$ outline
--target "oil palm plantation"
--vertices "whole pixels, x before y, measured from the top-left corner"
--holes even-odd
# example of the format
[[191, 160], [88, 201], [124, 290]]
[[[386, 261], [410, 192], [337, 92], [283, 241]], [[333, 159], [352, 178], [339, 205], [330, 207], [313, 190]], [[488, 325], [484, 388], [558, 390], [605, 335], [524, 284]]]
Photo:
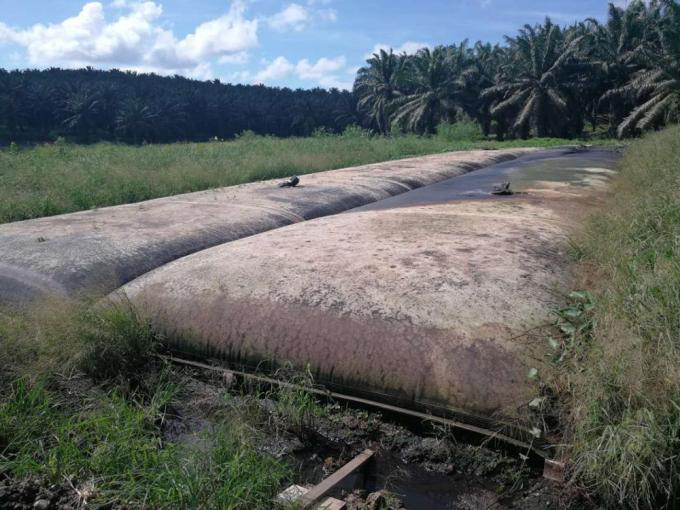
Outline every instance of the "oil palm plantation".
[[485, 90], [482, 95], [495, 101], [490, 112], [496, 117], [506, 117], [516, 133], [523, 137], [527, 137], [532, 133], [539, 137], [548, 136], [565, 136], [569, 134], [567, 120], [570, 114], [569, 101], [569, 89], [572, 77], [569, 71], [569, 65], [574, 56], [575, 42], [569, 43], [562, 29], [547, 19], [544, 24], [533, 27], [528, 25], [521, 29], [519, 35], [513, 38], [507, 38], [511, 59], [500, 71], [500, 83]]
[[389, 52], [381, 49], [367, 60], [367, 66], [360, 68], [358, 72], [354, 87], [354, 93], [357, 98], [357, 108], [365, 117], [369, 125], [382, 133], [388, 133], [390, 129], [389, 117], [391, 103], [400, 95], [399, 84], [403, 74], [406, 60], [405, 55], [396, 55], [390, 48]]
[[403, 87], [405, 92], [393, 101], [394, 111], [391, 121], [404, 130], [419, 133], [433, 133], [439, 122], [451, 122], [455, 120], [457, 111], [463, 107], [467, 77], [471, 73], [470, 64], [470, 55], [465, 42], [457, 46], [439, 47], [432, 50], [426, 48], [422, 49], [409, 61]]
[[137, 97], [133, 97], [125, 101], [115, 120], [116, 132], [118, 136], [126, 142], [138, 144], [152, 139], [154, 131], [153, 123], [157, 119], [158, 115], [142, 98]]
[[654, 16], [662, 19], [654, 24], [656, 37], [650, 38], [642, 44], [637, 56], [641, 68], [627, 84], [610, 92], [609, 96], [624, 98], [637, 104], [619, 126], [618, 133], [620, 137], [633, 132], [646, 130], [673, 122], [680, 122], [680, 6], [671, 0], [653, 6], [656, 10]]
[[615, 136], [618, 127], [623, 121], [627, 112], [634, 106], [634, 102], [615, 91], [623, 87], [640, 68], [638, 64], [639, 55], [643, 48], [647, 31], [649, 7], [643, 2], [635, 1], [627, 9], [610, 4], [607, 24], [601, 24], [594, 20], [588, 20], [591, 30], [583, 42], [583, 57], [593, 60], [599, 66], [600, 78], [597, 82], [599, 97], [597, 110], [606, 112], [609, 136]]
[[527, 26], [501, 46], [479, 42], [471, 48], [464, 44], [440, 47], [409, 55], [380, 50], [358, 72], [353, 91], [291, 89], [190, 80], [180, 76], [164, 77], [116, 71], [50, 69], [0, 72], [0, 143], [49, 141], [61, 135], [85, 142], [103, 140], [168, 142], [232, 137], [246, 130], [279, 136], [306, 135], [320, 129], [338, 133], [354, 122], [386, 135], [395, 126], [404, 131], [430, 135], [440, 122], [454, 121], [462, 111], [479, 123], [485, 135], [508, 136], [579, 136], [587, 119], [594, 130], [629, 136], [679, 120], [678, 91], [678, 32], [680, 25], [677, 0], [633, 0], [626, 8], [611, 6], [606, 24], [588, 20], [563, 29], [549, 22], [533, 27]]
[[480, 96], [482, 91], [497, 85], [496, 77], [499, 69], [507, 57], [505, 50], [498, 45], [487, 43], [477, 42], [474, 47], [471, 62], [471, 67], [468, 73], [468, 88], [472, 97], [470, 108], [466, 111], [470, 117], [475, 118], [479, 121], [483, 134], [487, 137], [491, 132], [492, 116], [490, 110], [493, 102]]
[[67, 132], [82, 141], [90, 141], [95, 137], [101, 126], [102, 125], [98, 122], [102, 106], [98, 89], [90, 86], [76, 86], [71, 88], [70, 92], [65, 93], [65, 97], [61, 103], [62, 124], [66, 128]]

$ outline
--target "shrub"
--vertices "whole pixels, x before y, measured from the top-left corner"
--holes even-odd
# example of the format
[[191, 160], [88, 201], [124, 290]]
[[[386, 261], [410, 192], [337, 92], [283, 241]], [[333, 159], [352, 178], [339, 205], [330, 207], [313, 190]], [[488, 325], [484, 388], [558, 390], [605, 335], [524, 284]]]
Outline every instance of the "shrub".
[[484, 136], [479, 123], [466, 116], [464, 116], [454, 123], [442, 123], [437, 126], [436, 130], [437, 136], [449, 142], [458, 141], [474, 141], [483, 140]]

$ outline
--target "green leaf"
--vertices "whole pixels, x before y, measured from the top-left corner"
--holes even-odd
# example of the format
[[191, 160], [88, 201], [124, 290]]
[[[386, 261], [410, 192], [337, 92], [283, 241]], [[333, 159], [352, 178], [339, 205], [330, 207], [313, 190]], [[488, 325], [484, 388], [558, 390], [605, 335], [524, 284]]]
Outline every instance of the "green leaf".
[[574, 325], [567, 323], [563, 323], [559, 325], [560, 330], [565, 334], [569, 335], [573, 335], [576, 333], [576, 329]]
[[564, 317], [571, 319], [576, 319], [581, 317], [583, 313], [583, 311], [579, 309], [575, 308], [569, 308], [561, 311], [561, 315]]
[[560, 343], [551, 336], [548, 336], [547, 341], [549, 345], [554, 351], [558, 351], [560, 348]]
[[527, 376], [529, 380], [536, 380], [538, 377], [538, 369], [534, 368], [530, 368], [528, 372]]
[[568, 296], [571, 300], [575, 301], [588, 302], [592, 301], [591, 294], [587, 291], [573, 291]]

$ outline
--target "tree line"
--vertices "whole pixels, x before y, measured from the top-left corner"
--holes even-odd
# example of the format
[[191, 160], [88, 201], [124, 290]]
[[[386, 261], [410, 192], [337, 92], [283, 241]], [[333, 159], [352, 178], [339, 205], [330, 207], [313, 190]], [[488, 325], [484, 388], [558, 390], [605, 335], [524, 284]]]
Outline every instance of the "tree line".
[[547, 19], [541, 25], [526, 25], [502, 45], [479, 42], [471, 46], [467, 42], [421, 50], [412, 56], [382, 50], [372, 56], [358, 72], [352, 92], [330, 89], [295, 90], [254, 85], [238, 85], [118, 71], [46, 69], [48, 70], [0, 71], [0, 141], [33, 142], [54, 140], [61, 136], [80, 142], [107, 140], [130, 143], [188, 141], [231, 138], [245, 131], [278, 136], [307, 136], [320, 129], [337, 133], [354, 124], [378, 133], [434, 133], [438, 125], [468, 117], [478, 122], [484, 134], [501, 139], [532, 136], [579, 137], [587, 130], [605, 136], [630, 136], [680, 120], [680, 7], [675, 0], [634, 1], [626, 8], [610, 5], [606, 23], [590, 19], [562, 28]]
[[253, 85], [230, 85], [215, 81], [196, 81], [179, 76], [169, 77], [114, 70], [104, 71], [87, 68], [79, 70], [50, 69], [46, 70], [0, 71], [0, 140], [22, 142], [50, 141], [60, 136], [84, 143], [106, 140], [130, 143], [156, 143], [180, 141], [205, 141], [216, 138], [225, 140], [248, 130], [263, 135], [288, 136], [306, 136], [321, 128], [338, 133], [349, 125], [358, 123], [355, 100], [350, 92], [331, 89], [294, 90]]
[[504, 46], [478, 42], [471, 47], [466, 43], [420, 50], [414, 55], [396, 54], [391, 51], [376, 52], [358, 72], [354, 87], [360, 116], [367, 127], [383, 133], [394, 132], [433, 133], [440, 122], [453, 122], [463, 114], [478, 121], [485, 135], [494, 134], [499, 138], [539, 136], [570, 137], [581, 136], [587, 126], [609, 136], [630, 136], [680, 120], [680, 6], [673, 0], [655, 0], [645, 2], [637, 0], [625, 8], [610, 4], [606, 24], [590, 18], [563, 29], [549, 20], [535, 26], [525, 25], [515, 37], [507, 37]]

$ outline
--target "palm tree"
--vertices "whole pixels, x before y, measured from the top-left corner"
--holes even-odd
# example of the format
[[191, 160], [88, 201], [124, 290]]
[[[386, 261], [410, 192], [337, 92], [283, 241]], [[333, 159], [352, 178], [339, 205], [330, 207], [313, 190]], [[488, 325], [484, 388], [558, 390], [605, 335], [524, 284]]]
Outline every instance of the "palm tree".
[[387, 134], [390, 130], [389, 117], [389, 109], [393, 100], [401, 95], [399, 88], [399, 82], [402, 77], [406, 60], [405, 55], [395, 55], [392, 50], [388, 52], [382, 49], [367, 60], [368, 66], [359, 69], [354, 86], [354, 93], [357, 98], [357, 109], [364, 114], [372, 126], [376, 127], [379, 132]]
[[67, 131], [88, 142], [93, 139], [99, 127], [97, 120], [101, 107], [101, 102], [97, 90], [89, 86], [76, 86], [70, 91], [62, 101], [61, 112], [63, 116], [62, 124], [66, 127]]
[[568, 99], [569, 76], [568, 65], [574, 55], [575, 41], [567, 42], [562, 29], [546, 19], [545, 23], [534, 27], [526, 25], [515, 38], [506, 38], [512, 55], [511, 61], [501, 70], [500, 83], [484, 91], [483, 97], [494, 99], [495, 103], [490, 112], [496, 117], [508, 116], [511, 120], [514, 130], [526, 138], [532, 130], [539, 137], [551, 135], [566, 136], [567, 119], [570, 114]]
[[591, 29], [583, 41], [583, 53], [585, 57], [593, 60], [599, 67], [601, 77], [597, 82], [599, 93], [596, 109], [601, 111], [603, 107], [607, 107], [607, 119], [609, 126], [609, 134], [613, 136], [626, 115], [626, 110], [634, 105], [619, 94], [610, 92], [619, 89], [630, 80], [634, 73], [640, 70], [636, 60], [642, 50], [648, 21], [648, 9], [644, 2], [634, 1], [626, 9], [610, 4], [607, 24], [603, 25], [592, 19], [586, 20]]
[[680, 6], [671, 0], [653, 6], [656, 10], [654, 17], [658, 20], [655, 24], [656, 37], [646, 42], [639, 54], [639, 63], [645, 67], [636, 73], [630, 82], [622, 87], [612, 90], [609, 95], [634, 100], [637, 105], [619, 126], [617, 132], [620, 137], [637, 130], [642, 131], [672, 122], [680, 122]]
[[456, 117], [457, 110], [462, 108], [467, 76], [470, 72], [470, 61], [466, 41], [457, 46], [438, 47], [433, 50], [426, 48], [420, 50], [409, 62], [405, 87], [406, 93], [394, 100], [394, 113], [391, 120], [394, 124], [411, 131], [419, 133], [433, 133], [439, 122], [452, 122]]
[[498, 45], [493, 45], [479, 41], [475, 45], [473, 50], [472, 65], [469, 82], [469, 87], [474, 98], [473, 102], [472, 111], [468, 112], [470, 116], [478, 120], [484, 135], [487, 136], [491, 133], [492, 116], [490, 110], [493, 102], [480, 96], [483, 91], [497, 84], [496, 78], [498, 71], [506, 58], [505, 51]]
[[142, 99], [137, 97], [133, 97], [124, 102], [115, 120], [115, 127], [117, 135], [125, 141], [137, 144], [151, 139], [154, 131], [154, 122], [158, 116], [156, 112]]
[[0, 75], [0, 127], [10, 139], [6, 141], [16, 141], [22, 137], [22, 133], [28, 129], [30, 120], [29, 114], [31, 102], [26, 93], [27, 88], [25, 80], [21, 79], [15, 79], [14, 75], [10, 75], [3, 70]]

